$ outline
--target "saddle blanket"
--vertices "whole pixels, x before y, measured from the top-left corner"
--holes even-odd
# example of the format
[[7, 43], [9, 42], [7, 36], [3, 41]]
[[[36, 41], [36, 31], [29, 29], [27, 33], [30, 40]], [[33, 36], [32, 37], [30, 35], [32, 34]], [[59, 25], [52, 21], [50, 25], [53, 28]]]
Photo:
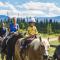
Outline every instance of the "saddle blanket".
[[[30, 42], [29, 45], [35, 47], [32, 49], [37, 50], [40, 45], [40, 41], [39, 38], [36, 38]], [[19, 38], [20, 48], [22, 48], [21, 43], [24, 43], [24, 38], [21, 38], [20, 40]]]

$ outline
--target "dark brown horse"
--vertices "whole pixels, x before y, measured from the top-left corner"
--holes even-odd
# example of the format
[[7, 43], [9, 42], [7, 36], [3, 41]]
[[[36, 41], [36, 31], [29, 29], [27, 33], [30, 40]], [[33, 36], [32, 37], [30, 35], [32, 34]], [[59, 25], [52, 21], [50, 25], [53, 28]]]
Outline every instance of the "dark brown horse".
[[2, 46], [3, 40], [4, 42], [4, 37], [0, 37], [0, 47], [1, 59], [4, 60], [5, 52], [5, 51], [1, 53]]
[[3, 50], [2, 50], [4, 53], [5, 49], [7, 50], [7, 54], [5, 55], [7, 55], [6, 60], [14, 60], [15, 52], [15, 46], [16, 42], [18, 39], [23, 37], [19, 32], [18, 34], [14, 34], [8, 41], [6, 46], [6, 40], [5, 42], [6, 38], [4, 41], [2, 45]]

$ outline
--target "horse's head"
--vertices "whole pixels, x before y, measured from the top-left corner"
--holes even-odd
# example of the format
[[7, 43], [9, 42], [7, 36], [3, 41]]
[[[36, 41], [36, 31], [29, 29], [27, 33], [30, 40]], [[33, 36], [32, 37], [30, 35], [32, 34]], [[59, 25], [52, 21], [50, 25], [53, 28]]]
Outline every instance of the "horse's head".
[[23, 34], [21, 33], [19, 33], [17, 34], [18, 38], [23, 38]]

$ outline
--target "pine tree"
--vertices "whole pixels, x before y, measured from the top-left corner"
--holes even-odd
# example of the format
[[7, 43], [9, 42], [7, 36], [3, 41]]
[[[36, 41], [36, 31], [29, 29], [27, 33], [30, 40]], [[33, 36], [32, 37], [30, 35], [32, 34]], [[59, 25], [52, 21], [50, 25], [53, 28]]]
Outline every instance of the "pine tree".
[[52, 27], [50, 23], [48, 23], [47, 28], [47, 34], [51, 34], [52, 32]]

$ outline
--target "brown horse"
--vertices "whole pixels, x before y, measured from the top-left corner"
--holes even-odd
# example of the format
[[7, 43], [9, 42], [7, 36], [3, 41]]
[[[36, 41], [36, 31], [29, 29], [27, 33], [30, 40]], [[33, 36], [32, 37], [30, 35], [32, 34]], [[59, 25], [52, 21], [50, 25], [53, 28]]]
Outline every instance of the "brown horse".
[[20, 50], [19, 47], [20, 49], [19, 44], [21, 44], [17, 41], [15, 45], [15, 53], [14, 60], [21, 60], [20, 54]]
[[43, 56], [45, 49], [44, 51], [44, 46], [39, 46], [39, 47], [36, 51], [32, 48], [30, 47], [28, 51], [29, 60], [43, 60]]
[[[27, 46], [29, 47], [25, 49], [23, 53], [20, 52], [21, 50], [19, 45], [21, 44], [17, 41], [17, 42], [15, 46], [15, 60], [43, 60], [43, 56], [45, 52], [45, 48], [44, 45], [42, 45], [40, 44], [37, 50], [34, 50], [34, 46]], [[40, 41], [41, 41], [41, 40], [40, 39]]]

